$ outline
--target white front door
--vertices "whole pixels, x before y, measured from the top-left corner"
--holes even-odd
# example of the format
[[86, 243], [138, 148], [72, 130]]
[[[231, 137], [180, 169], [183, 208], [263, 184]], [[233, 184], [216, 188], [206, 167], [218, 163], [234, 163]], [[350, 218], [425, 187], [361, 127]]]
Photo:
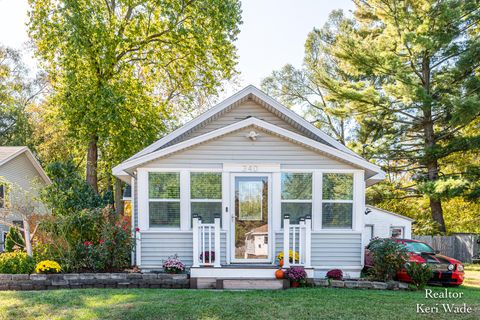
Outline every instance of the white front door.
[[271, 262], [271, 234], [271, 175], [259, 173], [231, 173], [231, 186], [232, 194], [231, 201], [232, 215], [231, 219], [232, 223], [231, 228], [231, 258], [232, 262], [237, 262], [260, 263]]

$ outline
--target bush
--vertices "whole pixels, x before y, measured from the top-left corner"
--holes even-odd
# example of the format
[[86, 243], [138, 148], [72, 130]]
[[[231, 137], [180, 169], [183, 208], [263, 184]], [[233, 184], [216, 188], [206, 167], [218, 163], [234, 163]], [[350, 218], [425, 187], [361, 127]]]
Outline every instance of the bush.
[[414, 263], [407, 262], [406, 265], [407, 274], [411, 277], [411, 284], [417, 289], [421, 289], [425, 287], [425, 286], [432, 277], [433, 273], [429, 265], [425, 263], [418, 263], [412, 262]]
[[12, 227], [7, 234], [5, 241], [5, 251], [8, 252], [13, 252], [19, 250], [24, 250], [25, 246], [25, 243], [23, 238], [18, 228], [16, 227]]
[[83, 210], [74, 215], [52, 217], [51, 221], [44, 221], [41, 227], [43, 234], [44, 243], [35, 254], [47, 259], [59, 261], [65, 272], [78, 271], [93, 271], [97, 272], [116, 271], [130, 266], [131, 251], [134, 243], [131, 233], [129, 221], [125, 218], [117, 215], [109, 206], [102, 209]]
[[0, 254], [0, 273], [11, 274], [29, 274], [34, 272], [35, 266], [35, 260], [31, 257], [30, 257], [24, 252], [19, 251], [15, 252], [7, 252]]
[[338, 269], [333, 269], [329, 271], [328, 270], [327, 275], [326, 273], [327, 278], [335, 280], [342, 280], [343, 278], [343, 274], [342, 270]]
[[374, 239], [369, 245], [369, 249], [372, 254], [373, 260], [373, 268], [371, 269], [371, 273], [374, 279], [382, 281], [386, 281], [393, 280], [397, 273], [399, 271], [403, 268], [408, 258], [406, 247], [392, 239]]
[[47, 274], [59, 273], [61, 271], [61, 267], [60, 266], [57, 262], [49, 260], [45, 260], [40, 262], [36, 265], [35, 270], [36, 273]]

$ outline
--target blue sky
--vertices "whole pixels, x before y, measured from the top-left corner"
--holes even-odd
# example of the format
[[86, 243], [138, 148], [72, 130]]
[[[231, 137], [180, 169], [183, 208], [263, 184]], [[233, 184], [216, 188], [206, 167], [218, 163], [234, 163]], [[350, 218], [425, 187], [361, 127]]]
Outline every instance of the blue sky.
[[[262, 79], [267, 76], [273, 71], [288, 63], [299, 66], [303, 60], [304, 43], [307, 35], [313, 28], [323, 26], [330, 12], [335, 9], [353, 10], [353, 3], [349, 0], [337, 0], [333, 1], [321, 0], [242, 0], [243, 22], [237, 44], [239, 59], [238, 69], [241, 73], [238, 80], [241, 87], [251, 84], [259, 86]], [[20, 49], [26, 48], [25, 43], [28, 39], [26, 28], [28, 4], [27, 0], [0, 0], [0, 44]], [[31, 67], [36, 65], [30, 53], [24, 57], [25, 62]]]

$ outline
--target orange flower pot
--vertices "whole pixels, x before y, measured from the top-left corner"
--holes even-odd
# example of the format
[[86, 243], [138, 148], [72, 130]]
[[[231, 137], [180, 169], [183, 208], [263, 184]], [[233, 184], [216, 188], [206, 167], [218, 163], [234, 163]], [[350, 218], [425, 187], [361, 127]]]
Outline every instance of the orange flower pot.
[[284, 277], [284, 271], [282, 269], [278, 269], [277, 271], [276, 269], [275, 275], [276, 279], [283, 279]]

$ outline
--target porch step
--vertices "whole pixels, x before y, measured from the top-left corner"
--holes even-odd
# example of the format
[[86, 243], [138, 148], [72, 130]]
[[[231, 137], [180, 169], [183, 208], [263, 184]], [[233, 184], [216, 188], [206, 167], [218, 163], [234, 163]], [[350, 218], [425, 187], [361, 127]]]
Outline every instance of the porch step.
[[287, 288], [288, 284], [284, 280], [272, 279], [217, 279], [216, 285], [217, 289], [234, 290], [278, 290]]

